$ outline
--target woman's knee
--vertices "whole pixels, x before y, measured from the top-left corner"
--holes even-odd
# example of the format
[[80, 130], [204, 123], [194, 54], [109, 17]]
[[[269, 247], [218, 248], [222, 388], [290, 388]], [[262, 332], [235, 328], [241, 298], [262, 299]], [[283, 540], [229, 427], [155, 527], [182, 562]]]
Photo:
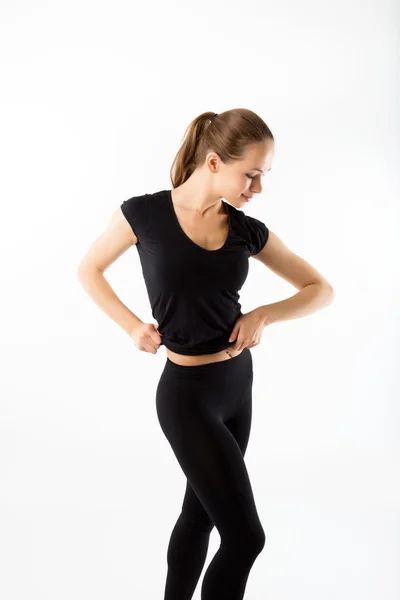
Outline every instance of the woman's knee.
[[266, 537], [264, 529], [261, 526], [257, 531], [257, 532], [253, 537], [252, 542], [254, 550], [257, 554], [261, 553], [265, 545], [266, 541]]
[[260, 554], [264, 547], [266, 542], [266, 536], [263, 528], [260, 523], [259, 527], [254, 527], [239, 531], [238, 529], [227, 536], [222, 534], [221, 538], [222, 542], [226, 544], [227, 547], [241, 555], [245, 554], [248, 558], [253, 559]]
[[181, 513], [178, 520], [182, 526], [186, 528], [194, 531], [205, 532], [211, 532], [214, 527], [214, 524], [210, 518], [206, 515], [200, 516], [196, 516], [187, 514], [183, 509]]
[[251, 531], [246, 539], [246, 543], [249, 550], [251, 552], [255, 555], [258, 555], [262, 551], [264, 547], [266, 542], [266, 538], [264, 530], [261, 525], [256, 529]]

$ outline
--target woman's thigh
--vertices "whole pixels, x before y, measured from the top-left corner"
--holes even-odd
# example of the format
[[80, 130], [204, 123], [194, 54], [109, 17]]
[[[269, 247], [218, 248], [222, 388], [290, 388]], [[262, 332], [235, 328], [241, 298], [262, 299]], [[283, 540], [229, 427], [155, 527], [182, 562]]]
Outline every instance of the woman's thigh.
[[[186, 477], [186, 487], [183, 499], [182, 508], [182, 513], [186, 523], [191, 523], [197, 529], [211, 531], [214, 526], [214, 523], [193, 489]], [[242, 407], [235, 417], [225, 422], [225, 426], [228, 428], [235, 439], [244, 457], [247, 447], [250, 433], [251, 425], [252, 408], [251, 403], [251, 388], [247, 393]]]

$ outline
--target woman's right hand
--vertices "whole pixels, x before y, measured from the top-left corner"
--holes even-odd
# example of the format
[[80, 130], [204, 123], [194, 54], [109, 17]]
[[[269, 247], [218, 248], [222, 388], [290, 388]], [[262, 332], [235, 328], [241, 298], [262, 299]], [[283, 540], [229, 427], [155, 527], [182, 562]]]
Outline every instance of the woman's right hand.
[[152, 323], [140, 323], [135, 326], [130, 335], [138, 349], [145, 352], [149, 352], [155, 355], [161, 344], [161, 336], [158, 331], [157, 327]]

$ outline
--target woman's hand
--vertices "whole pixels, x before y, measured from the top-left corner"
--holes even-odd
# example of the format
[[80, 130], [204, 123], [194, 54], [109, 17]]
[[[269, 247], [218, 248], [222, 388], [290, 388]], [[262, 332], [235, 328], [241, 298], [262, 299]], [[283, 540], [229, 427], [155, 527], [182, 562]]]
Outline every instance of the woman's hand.
[[153, 323], [144, 323], [142, 322], [135, 326], [130, 335], [138, 349], [147, 352], [149, 352], [155, 355], [161, 344], [161, 340], [162, 336], [159, 334], [158, 329]]
[[263, 330], [265, 326], [265, 314], [258, 308], [257, 308], [241, 316], [236, 322], [233, 330], [229, 339], [230, 342], [236, 339], [235, 345], [229, 347], [234, 351], [239, 351], [256, 346], [260, 343]]

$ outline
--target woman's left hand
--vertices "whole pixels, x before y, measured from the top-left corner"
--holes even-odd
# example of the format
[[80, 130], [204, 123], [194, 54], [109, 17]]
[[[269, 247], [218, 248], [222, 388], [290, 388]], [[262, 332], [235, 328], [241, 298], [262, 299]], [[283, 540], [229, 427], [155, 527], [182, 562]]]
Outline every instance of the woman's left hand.
[[229, 339], [230, 342], [236, 339], [235, 345], [229, 347], [233, 350], [241, 351], [246, 348], [254, 347], [260, 343], [263, 330], [266, 324], [266, 317], [259, 307], [243, 315], [236, 321], [234, 328]]

